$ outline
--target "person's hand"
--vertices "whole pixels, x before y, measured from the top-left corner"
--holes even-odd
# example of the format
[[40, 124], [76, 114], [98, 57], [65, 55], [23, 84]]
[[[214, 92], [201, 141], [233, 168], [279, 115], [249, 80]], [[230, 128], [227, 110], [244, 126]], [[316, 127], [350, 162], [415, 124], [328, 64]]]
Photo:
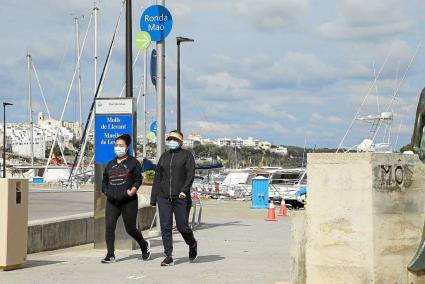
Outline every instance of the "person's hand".
[[131, 190], [127, 190], [127, 195], [131, 197], [133, 196], [133, 194]]
[[181, 199], [185, 199], [186, 198], [186, 194], [182, 192], [179, 194], [179, 198]]

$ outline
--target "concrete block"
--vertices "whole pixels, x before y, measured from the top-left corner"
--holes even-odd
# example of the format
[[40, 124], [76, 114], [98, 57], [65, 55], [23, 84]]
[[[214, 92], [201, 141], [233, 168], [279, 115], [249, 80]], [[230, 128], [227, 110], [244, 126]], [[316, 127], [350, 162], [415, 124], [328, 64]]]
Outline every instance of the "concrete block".
[[307, 223], [306, 234], [305, 262], [307, 278], [306, 283], [394, 283], [401, 284], [408, 283], [407, 265], [414, 255], [421, 239], [425, 208], [425, 166], [415, 155], [362, 153], [360, 154], [308, 154], [308, 206], [306, 212]]
[[291, 284], [306, 284], [305, 258], [305, 243], [306, 239], [305, 235], [306, 221], [305, 211], [294, 211], [291, 215], [291, 233], [290, 256], [290, 260]]
[[42, 251], [43, 244], [42, 239], [42, 225], [36, 225], [32, 226], [28, 226], [28, 236], [27, 249], [27, 253], [32, 253]]
[[64, 217], [54, 218], [32, 221], [28, 225], [28, 242], [27, 249], [28, 253], [33, 253], [70, 247], [89, 243], [93, 242], [93, 213], [84, 213], [86, 214], [81, 214]]

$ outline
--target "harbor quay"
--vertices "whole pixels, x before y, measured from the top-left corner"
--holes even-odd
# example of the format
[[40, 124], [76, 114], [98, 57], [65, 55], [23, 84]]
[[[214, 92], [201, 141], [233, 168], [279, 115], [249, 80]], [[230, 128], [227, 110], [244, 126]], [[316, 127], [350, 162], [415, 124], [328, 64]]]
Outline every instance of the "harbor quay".
[[[116, 251], [117, 263], [103, 264], [99, 262], [105, 254], [104, 250], [94, 249], [92, 243], [58, 250], [29, 254], [23, 268], [0, 273], [0, 283], [124, 283], [289, 283], [289, 265], [290, 217], [285, 217], [277, 222], [264, 222], [267, 210], [250, 209], [251, 203], [240, 201], [204, 200], [203, 204], [201, 225], [194, 231], [199, 243], [199, 257], [195, 263], [190, 263], [187, 256], [187, 247], [179, 234], [174, 232], [174, 245], [175, 267], [161, 267], [160, 262], [164, 255], [160, 236], [150, 236], [150, 229], [142, 232], [151, 241], [152, 258], [148, 261], [141, 260], [140, 250], [125, 249]], [[47, 219], [65, 214], [81, 214], [92, 208], [92, 192], [48, 192], [30, 191], [30, 223], [40, 218]], [[80, 199], [80, 207], [73, 209], [75, 199]], [[69, 201], [67, 208], [59, 205], [65, 201]]]
[[423, 1], [379, 0], [310, 1], [306, 0], [169, 1], [165, 0], [67, 1], [3, 1], [0, 71], [0, 197], [0, 284], [192, 283], [315, 284], [425, 284], [425, 106], [423, 34]]

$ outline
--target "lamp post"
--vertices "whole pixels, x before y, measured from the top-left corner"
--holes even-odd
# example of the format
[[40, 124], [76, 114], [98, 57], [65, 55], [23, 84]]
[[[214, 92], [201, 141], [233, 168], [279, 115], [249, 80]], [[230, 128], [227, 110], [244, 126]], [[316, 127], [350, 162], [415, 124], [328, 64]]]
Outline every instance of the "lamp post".
[[3, 128], [3, 178], [6, 178], [6, 106], [13, 105], [12, 103], [3, 102], [4, 113]]
[[194, 39], [187, 38], [183, 37], [176, 37], [177, 47], [177, 130], [180, 131], [181, 131], [181, 116], [180, 97], [180, 43], [183, 42], [194, 42]]

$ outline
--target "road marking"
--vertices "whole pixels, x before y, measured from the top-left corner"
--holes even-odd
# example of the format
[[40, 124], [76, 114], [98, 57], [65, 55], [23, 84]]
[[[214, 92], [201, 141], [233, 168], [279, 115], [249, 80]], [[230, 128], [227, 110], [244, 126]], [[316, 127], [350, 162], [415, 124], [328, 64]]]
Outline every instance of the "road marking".
[[146, 277], [144, 275], [138, 276], [133, 275], [133, 276], [126, 277], [128, 278], [126, 279], [137, 280], [142, 279]]

